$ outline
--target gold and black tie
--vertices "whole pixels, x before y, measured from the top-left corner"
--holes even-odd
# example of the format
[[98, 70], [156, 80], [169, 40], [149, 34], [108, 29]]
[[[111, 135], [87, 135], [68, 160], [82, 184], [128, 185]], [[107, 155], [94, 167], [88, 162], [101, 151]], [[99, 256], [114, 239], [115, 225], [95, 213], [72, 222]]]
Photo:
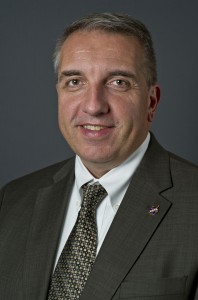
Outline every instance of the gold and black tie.
[[95, 261], [97, 248], [97, 233], [96, 214], [96, 210], [100, 202], [104, 199], [107, 194], [106, 190], [99, 184], [91, 185], [87, 185], [82, 186], [83, 190], [83, 199], [81, 209], [79, 212], [77, 220], [61, 254], [54, 272], [50, 286], [48, 300], [75, 300], [79, 298]]

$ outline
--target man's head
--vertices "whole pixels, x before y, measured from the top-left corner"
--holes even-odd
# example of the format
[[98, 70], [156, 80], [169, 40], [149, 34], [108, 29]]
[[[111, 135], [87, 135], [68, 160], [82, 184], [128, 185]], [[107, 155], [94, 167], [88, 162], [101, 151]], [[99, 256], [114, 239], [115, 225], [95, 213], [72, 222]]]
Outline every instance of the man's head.
[[54, 66], [56, 74], [59, 68], [61, 49], [63, 44], [68, 37], [73, 33], [79, 31], [85, 31], [102, 30], [106, 32], [112, 33], [116, 33], [128, 36], [133, 36], [137, 38], [141, 44], [144, 49], [144, 70], [148, 85], [149, 86], [157, 83], [157, 79], [156, 60], [155, 53], [151, 36], [148, 30], [144, 24], [138, 20], [134, 19], [130, 16], [121, 14], [109, 13], [97, 13], [88, 16], [76, 21], [66, 28], [61, 38], [57, 41], [56, 49], [54, 55]]
[[[58, 44], [55, 63], [57, 70], [57, 87], [59, 106], [59, 126], [63, 135], [71, 147], [81, 158], [85, 165], [95, 177], [100, 177], [111, 169], [117, 166], [139, 147], [146, 137], [156, 108], [159, 100], [159, 88], [156, 83], [155, 58], [151, 38], [145, 26], [129, 17], [111, 14], [96, 14], [75, 23], [65, 31], [64, 36]], [[129, 33], [130, 23], [135, 33]], [[107, 24], [104, 28], [105, 19]]]

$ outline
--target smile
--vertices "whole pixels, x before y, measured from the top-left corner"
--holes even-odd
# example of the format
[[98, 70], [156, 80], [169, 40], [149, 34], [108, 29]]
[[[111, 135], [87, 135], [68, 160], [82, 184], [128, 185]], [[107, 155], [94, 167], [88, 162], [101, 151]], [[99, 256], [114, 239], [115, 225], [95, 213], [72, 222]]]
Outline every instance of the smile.
[[94, 131], [99, 131], [103, 129], [107, 128], [107, 127], [96, 125], [84, 125], [83, 128]]

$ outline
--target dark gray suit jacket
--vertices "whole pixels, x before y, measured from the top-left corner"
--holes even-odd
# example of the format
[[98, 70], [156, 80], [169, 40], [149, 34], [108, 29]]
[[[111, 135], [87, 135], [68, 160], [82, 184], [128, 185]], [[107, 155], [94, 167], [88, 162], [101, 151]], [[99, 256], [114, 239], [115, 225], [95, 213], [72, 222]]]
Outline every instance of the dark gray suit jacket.
[[[157, 300], [191, 300], [198, 299], [196, 292], [198, 279], [198, 168], [191, 164], [164, 150], [157, 142], [153, 136], [149, 147], [131, 182], [99, 253], [80, 300], [108, 300], [112, 299]], [[46, 300], [48, 288], [53, 268], [54, 261], [69, 197], [74, 180], [74, 159], [70, 159], [11, 182], [1, 191], [0, 232], [0, 300]], [[148, 214], [151, 206], [159, 206], [159, 212], [154, 215]]]

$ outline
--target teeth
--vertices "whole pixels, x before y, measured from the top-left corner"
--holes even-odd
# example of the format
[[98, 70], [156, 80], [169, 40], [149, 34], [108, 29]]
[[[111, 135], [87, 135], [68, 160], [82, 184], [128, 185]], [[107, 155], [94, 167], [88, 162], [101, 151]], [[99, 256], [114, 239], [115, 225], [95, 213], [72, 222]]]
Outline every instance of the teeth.
[[86, 130], [87, 129], [95, 131], [98, 131], [103, 129], [106, 127], [94, 125], [85, 125], [83, 126]]

